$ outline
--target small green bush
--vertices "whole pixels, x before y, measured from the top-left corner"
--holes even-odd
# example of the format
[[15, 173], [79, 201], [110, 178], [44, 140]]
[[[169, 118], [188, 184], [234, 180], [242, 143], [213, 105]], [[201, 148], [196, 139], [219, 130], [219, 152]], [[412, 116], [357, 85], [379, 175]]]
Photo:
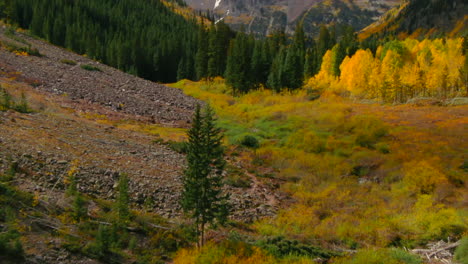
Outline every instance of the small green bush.
[[379, 140], [383, 137], [388, 134], [388, 129], [386, 125], [380, 120], [374, 117], [370, 116], [354, 116], [345, 126], [345, 131], [354, 135], [356, 145], [367, 148], [374, 149]]
[[112, 241], [110, 239], [111, 236], [109, 227], [108, 227], [104, 225], [99, 225], [98, 231], [94, 242], [92, 242], [85, 247], [84, 251], [86, 254], [95, 258], [102, 259], [107, 255], [110, 253], [110, 246]]
[[456, 260], [462, 264], [468, 264], [468, 237], [463, 237], [465, 238], [462, 238], [460, 245], [456, 248], [454, 257], [455, 259]]
[[351, 257], [337, 259], [332, 263], [341, 264], [419, 264], [423, 263], [419, 256], [414, 255], [400, 249], [393, 248], [391, 249], [374, 249], [376, 250], [369, 249], [360, 251]]
[[78, 64], [75, 62], [75, 61], [67, 59], [64, 59], [60, 60], [60, 62], [65, 64], [73, 66]]
[[295, 256], [300, 256], [317, 257], [325, 259], [331, 259], [329, 258], [340, 256], [339, 253], [326, 250], [312, 245], [300, 243], [299, 241], [295, 240], [289, 240], [281, 236], [270, 238], [269, 239], [256, 242], [256, 245], [263, 249], [267, 251], [271, 254], [276, 257], [283, 257], [292, 255]]
[[164, 142], [168, 147], [176, 152], [183, 154], [186, 154], [187, 152], [187, 143], [185, 142], [178, 142], [170, 140], [166, 142]]
[[39, 51], [37, 48], [32, 48], [29, 44], [28, 47], [22, 47], [18, 45], [11, 43], [2, 42], [5, 46], [8, 51], [13, 52], [24, 52], [32, 56], [41, 57], [43, 56]]
[[80, 66], [83, 69], [89, 71], [97, 71], [101, 72], [102, 70], [99, 68], [98, 67], [86, 64], [84, 64]]
[[250, 148], [255, 149], [259, 148], [260, 145], [258, 139], [255, 137], [251, 135], [245, 135], [242, 139], [240, 143], [242, 144], [240, 145]]
[[8, 27], [6, 31], [5, 32], [5, 36], [9, 37], [11, 39], [23, 44], [30, 46], [31, 44], [22, 38], [16, 35], [16, 29], [12, 27]]
[[26, 49], [26, 51], [29, 55], [38, 57], [42, 57], [42, 55], [37, 48], [32, 48], [30, 47]]
[[4, 89], [0, 87], [0, 111], [14, 110], [21, 113], [29, 113], [33, 112], [31, 108], [29, 106], [24, 93], [22, 93], [19, 102], [15, 102], [10, 94]]
[[0, 110], [5, 111], [11, 109], [13, 104], [14, 104], [12, 98], [12, 97], [4, 88], [0, 87]]
[[73, 210], [73, 217], [75, 221], [79, 222], [87, 217], [88, 212], [87, 209], [86, 202], [82, 196], [81, 194], [77, 193], [73, 202], [73, 206], [72, 204]]
[[31, 113], [32, 111], [29, 106], [24, 93], [23, 94], [22, 92], [20, 101], [16, 104], [14, 105], [13, 109], [18, 112], [21, 113]]
[[460, 165], [460, 169], [461, 169], [468, 173], [468, 161], [464, 161], [462, 165]]
[[389, 254], [392, 259], [394, 259], [400, 263], [411, 264], [421, 264], [422, 262], [421, 258], [419, 256], [408, 253], [408, 252], [401, 249], [395, 248], [389, 250]]
[[24, 251], [21, 243], [19, 240], [20, 236], [18, 232], [11, 230], [4, 233], [0, 233], [0, 259], [5, 259], [6, 263], [8, 263], [8, 261], [12, 261], [11, 263], [15, 263], [14, 261], [20, 261], [24, 259]]
[[386, 154], [390, 153], [390, 148], [388, 144], [384, 143], [377, 143], [375, 146], [375, 148], [379, 151], [384, 154]]

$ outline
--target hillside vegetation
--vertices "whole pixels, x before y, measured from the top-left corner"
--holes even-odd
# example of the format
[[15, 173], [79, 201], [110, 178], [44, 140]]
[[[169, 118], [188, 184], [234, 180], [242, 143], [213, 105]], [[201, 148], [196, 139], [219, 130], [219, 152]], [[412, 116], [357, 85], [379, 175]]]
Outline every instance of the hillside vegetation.
[[[352, 27], [338, 28], [321, 26], [318, 39], [306, 37], [303, 24], [299, 23], [292, 38], [280, 31], [262, 40], [241, 32], [235, 33], [222, 23], [208, 25], [206, 20], [190, 14], [179, 1], [0, 0], [0, 17], [11, 24], [0, 24], [0, 255], [7, 262], [58, 263], [372, 263], [408, 264], [465, 261], [468, 244], [468, 170], [466, 133], [468, 107], [466, 103], [468, 77], [467, 38], [401, 39], [392, 38], [359, 40]], [[186, 134], [196, 105], [208, 103], [216, 111], [217, 119], [213, 122], [211, 111], [202, 119], [211, 120], [199, 130], [214, 134], [215, 140]], [[201, 219], [209, 206], [196, 207], [203, 212], [188, 220], [181, 207], [191, 210], [197, 206], [197, 192], [212, 192], [211, 201], [218, 199], [223, 205]], [[210, 186], [209, 176], [221, 190], [189, 189], [182, 175], [193, 176], [192, 186]], [[229, 218], [225, 226], [205, 225], [211, 217], [224, 216], [229, 207]], [[207, 143], [199, 146], [206, 154], [197, 153], [195, 138], [204, 138]], [[158, 81], [177, 82], [167, 85], [158, 84], [132, 75]], [[207, 168], [215, 168], [217, 177], [212, 177]], [[199, 232], [204, 235], [195, 249]], [[201, 226], [197, 233], [194, 223]]]
[[[206, 83], [193, 83], [189, 81], [182, 81], [172, 86], [182, 89], [188, 94], [211, 103], [220, 117], [219, 125], [225, 129], [227, 144], [244, 147], [239, 154], [246, 166], [255, 171], [259, 178], [279, 178], [286, 182], [279, 187], [293, 196], [296, 202], [291, 206], [280, 211], [276, 217], [256, 222], [253, 226], [258, 233], [267, 237], [284, 237], [331, 248], [358, 249], [359, 254], [349, 263], [376, 263], [383, 258], [390, 260], [401, 253], [390, 251], [364, 251], [370, 248], [412, 248], [424, 245], [428, 242], [447, 238], [456, 239], [467, 233], [466, 186], [467, 175], [465, 158], [467, 145], [464, 140], [467, 106], [445, 107], [408, 105], [394, 106], [355, 103], [327, 92], [319, 100], [311, 101], [306, 91], [277, 94], [267, 90], [260, 90], [237, 97], [228, 96], [229, 89], [221, 79]], [[253, 151], [248, 150], [247, 137], [252, 137], [259, 142]], [[245, 259], [243, 263], [269, 263], [261, 256], [254, 255], [263, 261]], [[197, 259], [204, 259], [203, 254], [215, 254], [211, 247]], [[403, 261], [395, 257], [395, 263], [421, 263]], [[373, 255], [377, 262], [366, 262]]]
[[466, 14], [467, 5], [466, 1], [460, 0], [453, 0], [449, 1], [441, 0], [434, 0], [430, 1], [422, 0], [407, 0], [402, 2], [400, 6], [390, 10], [385, 14], [376, 22], [363, 29], [360, 33], [360, 39], [371, 38], [382, 38], [390, 36], [394, 36], [403, 39], [409, 36], [413, 38], [432, 38], [444, 36], [448, 36], [452, 37], [459, 36], [467, 36], [468, 32], [467, 23], [468, 17]]

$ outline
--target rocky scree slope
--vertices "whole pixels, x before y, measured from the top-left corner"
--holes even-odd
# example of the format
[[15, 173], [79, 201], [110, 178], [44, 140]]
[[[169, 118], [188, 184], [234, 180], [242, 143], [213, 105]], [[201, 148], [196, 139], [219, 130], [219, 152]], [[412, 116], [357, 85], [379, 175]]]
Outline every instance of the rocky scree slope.
[[[31, 114], [22, 114], [10, 111], [0, 113], [0, 171], [6, 171], [11, 162], [17, 163], [22, 172], [18, 177], [21, 188], [58, 201], [65, 188], [64, 179], [74, 163], [78, 166], [76, 176], [79, 190], [91, 196], [106, 199], [115, 199], [115, 187], [121, 173], [127, 173], [130, 180], [129, 187], [133, 206], [155, 212], [165, 217], [171, 218], [181, 216], [179, 201], [185, 157], [155, 140], [159, 137], [143, 133], [119, 128], [108, 124], [99, 124], [83, 117], [82, 111], [120, 118], [143, 121], [148, 119], [175, 127], [186, 127], [191, 118], [194, 106], [199, 101], [185, 95], [179, 90], [140, 79], [35, 39], [19, 35], [40, 51], [43, 57], [19, 56], [0, 47], [0, 83], [5, 87], [22, 90], [37, 111]], [[231, 195], [232, 207], [232, 218], [243, 221], [251, 221], [260, 217], [274, 215], [280, 198], [270, 186], [253, 180], [254, 184], [245, 188], [226, 186]], [[79, 63], [99, 67], [102, 71], [90, 71], [62, 63], [63, 59], [73, 60]], [[2, 34], [0, 41], [12, 41]], [[232, 158], [230, 164], [240, 167]]]
[[[191, 97], [184, 95], [182, 91], [142, 79], [125, 73], [87, 58], [25, 35], [19, 36], [39, 51], [42, 57], [32, 56], [18, 56], [10, 52], [0, 52], [0, 71], [9, 72], [20, 72], [23, 77], [29, 79], [39, 90], [66, 96], [73, 100], [95, 103], [129, 114], [151, 118], [154, 122], [177, 125], [187, 124], [190, 120], [192, 111], [199, 101]], [[25, 44], [4, 36], [5, 29], [0, 29], [0, 41], [20, 46], [25, 46]], [[100, 69], [91, 71], [83, 69], [87, 65]]]

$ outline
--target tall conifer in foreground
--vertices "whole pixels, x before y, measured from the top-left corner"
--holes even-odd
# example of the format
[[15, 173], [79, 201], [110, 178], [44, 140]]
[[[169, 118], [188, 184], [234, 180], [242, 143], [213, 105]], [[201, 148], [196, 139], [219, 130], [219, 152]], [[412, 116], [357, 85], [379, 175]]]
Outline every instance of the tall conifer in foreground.
[[222, 193], [222, 188], [223, 184], [222, 175], [225, 166], [224, 155], [224, 150], [221, 141], [223, 137], [220, 129], [215, 126], [215, 121], [213, 109], [207, 105], [202, 111], [197, 105], [192, 124], [192, 128], [188, 132], [189, 140], [187, 144], [187, 168], [184, 173], [182, 198], [181, 203], [184, 210], [195, 222], [198, 239], [198, 247], [203, 246], [205, 238], [205, 229], [208, 224], [222, 223], [226, 220], [228, 212], [228, 195]]

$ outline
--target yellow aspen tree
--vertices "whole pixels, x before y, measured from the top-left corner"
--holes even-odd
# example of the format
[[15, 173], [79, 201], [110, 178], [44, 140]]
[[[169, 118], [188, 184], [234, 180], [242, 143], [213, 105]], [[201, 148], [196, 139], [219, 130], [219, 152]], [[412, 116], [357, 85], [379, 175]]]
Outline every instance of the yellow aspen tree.
[[400, 78], [402, 87], [405, 87], [405, 97], [410, 98], [417, 96], [420, 93], [422, 85], [422, 72], [417, 61], [413, 62], [408, 62], [404, 64], [402, 69], [401, 70]]
[[323, 57], [322, 62], [321, 68], [318, 74], [309, 81], [308, 85], [311, 85], [316, 87], [320, 89], [328, 89], [331, 87], [335, 86], [337, 82], [337, 78], [333, 75], [333, 55], [331, 50], [328, 50]]
[[426, 76], [426, 85], [429, 96], [439, 97], [443, 97], [446, 88], [447, 68], [447, 62], [445, 57], [444, 46], [441, 39], [437, 39], [432, 41], [432, 45], [430, 46], [432, 57], [431, 65], [429, 70]]
[[460, 89], [462, 85], [462, 81], [461, 70], [463, 68], [465, 60], [465, 56], [463, 56], [463, 38], [459, 38], [455, 39], [446, 39], [446, 52], [445, 56], [447, 64], [447, 83], [449, 91], [448, 92], [448, 96], [451, 97], [457, 96], [458, 92], [464, 89]]
[[373, 62], [372, 67], [372, 69], [369, 81], [369, 87], [368, 94], [370, 98], [380, 98], [378, 97], [384, 98], [382, 97], [383, 85], [384, 85], [383, 80], [381, 68], [381, 61], [376, 57]]
[[382, 100], [389, 102], [401, 101], [402, 97], [402, 93], [399, 75], [400, 74], [400, 70], [402, 63], [402, 58], [398, 53], [391, 50], [388, 50], [382, 62], [381, 70], [383, 78], [384, 83], [382, 93]]
[[356, 96], [370, 98], [369, 91], [370, 90], [369, 85], [371, 76], [374, 62], [374, 58], [370, 50], [359, 50], [350, 58], [345, 58], [345, 59], [340, 67], [341, 73], [340, 81], [345, 88], [350, 91], [352, 95]]
[[382, 46], [378, 46], [377, 50], [376, 51], [376, 56], [374, 57], [378, 58], [381, 58], [383, 50], [383, 47]]
[[414, 52], [418, 47], [419, 41], [415, 39], [410, 38], [406, 38], [402, 43], [403, 43], [404, 47], [408, 50], [413, 54], [415, 54]]
[[432, 63], [432, 53], [430, 47], [432, 42], [428, 40], [424, 40], [418, 44], [418, 52], [416, 58], [416, 60], [420, 68], [421, 72], [421, 91], [419, 91], [418, 96], [428, 96], [427, 85], [427, 79], [430, 73], [430, 71]]

